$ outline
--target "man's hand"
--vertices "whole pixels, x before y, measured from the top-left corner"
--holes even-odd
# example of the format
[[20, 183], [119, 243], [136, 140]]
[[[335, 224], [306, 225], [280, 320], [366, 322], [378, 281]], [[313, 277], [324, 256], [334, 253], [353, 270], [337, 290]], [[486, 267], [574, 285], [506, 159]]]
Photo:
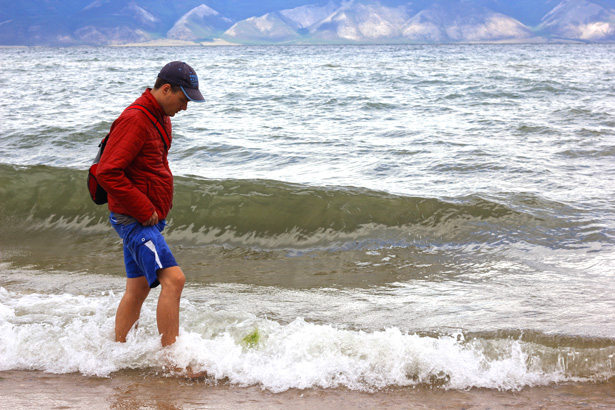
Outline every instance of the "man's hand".
[[143, 223], [143, 226], [153, 226], [157, 224], [158, 222], [158, 216], [156, 211], [154, 211], [154, 212], [150, 217], [148, 220]]

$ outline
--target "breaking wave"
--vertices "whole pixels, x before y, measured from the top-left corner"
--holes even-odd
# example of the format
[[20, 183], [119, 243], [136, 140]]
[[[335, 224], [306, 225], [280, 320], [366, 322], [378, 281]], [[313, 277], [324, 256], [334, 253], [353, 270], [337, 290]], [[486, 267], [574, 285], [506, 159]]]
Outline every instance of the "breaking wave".
[[[611, 241], [613, 233], [578, 209], [529, 194], [503, 194], [496, 198], [473, 195], [447, 199], [404, 196], [353, 187], [318, 187], [267, 180], [209, 180], [197, 177], [177, 177], [175, 181], [175, 203], [169, 219], [168, 239], [172, 242], [193, 245], [223, 245], [268, 249], [291, 248], [295, 249], [310, 248], [330, 249], [431, 244], [497, 244], [521, 241], [552, 247], [560, 247], [592, 241]], [[80, 170], [42, 166], [24, 167], [0, 165], [0, 219], [7, 230], [17, 226], [21, 230], [63, 230], [75, 235], [91, 236], [109, 232], [106, 206], [94, 206], [89, 198], [85, 186], [86, 173]]]
[[113, 316], [120, 297], [111, 292], [97, 295], [45, 294], [21, 294], [0, 288], [0, 370], [40, 370], [53, 373], [79, 372], [85, 375], [108, 376], [118, 371], [129, 369], [163, 372], [165, 363], [207, 372], [209, 378], [241, 385], [258, 385], [275, 392], [296, 388], [327, 388], [344, 387], [355, 390], [370, 391], [392, 387], [425, 385], [437, 388], [467, 389], [472, 387], [512, 390], [564, 381], [601, 381], [614, 377], [615, 341], [610, 339], [586, 339], [582, 337], [563, 337], [535, 332], [489, 332], [473, 334], [456, 331], [444, 334], [426, 334], [408, 333], [394, 327], [375, 331], [363, 331], [340, 328], [329, 324], [310, 323], [299, 317], [286, 324], [247, 313], [214, 309], [196, 295], [187, 294], [183, 303], [183, 319], [179, 338], [171, 348], [161, 349], [155, 323], [155, 300], [146, 301], [138, 328], [130, 332], [127, 343], [114, 343], [113, 338]]

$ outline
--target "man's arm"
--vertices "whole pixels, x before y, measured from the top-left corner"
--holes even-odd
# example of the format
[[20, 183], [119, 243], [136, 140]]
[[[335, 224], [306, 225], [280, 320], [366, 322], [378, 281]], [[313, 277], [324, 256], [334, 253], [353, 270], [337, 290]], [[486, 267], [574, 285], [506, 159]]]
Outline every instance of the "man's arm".
[[140, 121], [135, 121], [128, 117], [121, 117], [114, 126], [97, 169], [97, 180], [104, 189], [129, 212], [129, 214], [142, 224], [157, 222], [158, 216], [152, 203], [147, 196], [136, 187], [125, 174], [125, 169], [130, 165], [141, 150], [147, 136], [147, 131], [144, 124]]

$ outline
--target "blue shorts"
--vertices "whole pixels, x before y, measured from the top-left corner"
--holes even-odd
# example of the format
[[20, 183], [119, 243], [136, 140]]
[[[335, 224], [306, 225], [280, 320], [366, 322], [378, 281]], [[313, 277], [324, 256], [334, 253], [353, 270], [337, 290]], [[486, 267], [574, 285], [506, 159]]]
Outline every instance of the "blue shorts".
[[119, 223], [114, 217], [114, 213], [111, 213], [109, 218], [112, 225], [123, 241], [124, 261], [128, 278], [135, 278], [145, 276], [151, 289], [159, 285], [157, 274], [158, 270], [178, 265], [176, 261], [161, 233], [167, 223], [163, 220], [154, 226], [146, 227], [137, 222], [126, 224]]

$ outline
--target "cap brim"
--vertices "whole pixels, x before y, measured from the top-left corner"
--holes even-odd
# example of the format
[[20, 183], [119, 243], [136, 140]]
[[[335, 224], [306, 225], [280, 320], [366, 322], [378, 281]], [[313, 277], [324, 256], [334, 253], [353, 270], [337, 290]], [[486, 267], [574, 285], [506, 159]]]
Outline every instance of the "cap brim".
[[192, 88], [185, 88], [182, 86], [180, 86], [182, 90], [185, 95], [190, 101], [197, 102], [204, 102], [205, 100], [204, 98], [198, 89]]

